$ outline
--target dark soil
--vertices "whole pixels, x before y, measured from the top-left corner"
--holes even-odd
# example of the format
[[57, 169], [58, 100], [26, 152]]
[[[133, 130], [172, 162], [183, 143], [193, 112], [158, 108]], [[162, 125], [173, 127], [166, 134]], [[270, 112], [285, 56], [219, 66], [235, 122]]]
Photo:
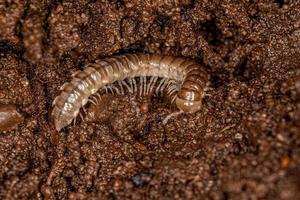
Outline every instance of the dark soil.
[[[300, 199], [300, 5], [299, 1], [253, 0], [191, 0], [175, 1], [151, 0], [76, 1], [66, 0], [30, 0], [24, 1], [2, 0], [0, 4], [0, 178], [0, 199], [214, 199], [218, 200], [227, 199], [284, 199], [295, 200]], [[141, 101], [133, 95], [118, 96], [107, 95], [102, 103], [88, 110], [98, 115], [94, 121], [87, 120], [74, 126], [70, 125], [60, 133], [56, 132], [50, 117], [52, 100], [59, 94], [59, 86], [71, 79], [72, 73], [98, 58], [126, 53], [145, 52], [188, 57], [196, 60], [207, 68], [211, 74], [210, 87], [203, 101], [203, 109], [195, 114], [185, 114], [174, 117], [165, 126], [161, 121], [177, 109], [157, 97], [151, 100], [148, 112], [140, 112]]]

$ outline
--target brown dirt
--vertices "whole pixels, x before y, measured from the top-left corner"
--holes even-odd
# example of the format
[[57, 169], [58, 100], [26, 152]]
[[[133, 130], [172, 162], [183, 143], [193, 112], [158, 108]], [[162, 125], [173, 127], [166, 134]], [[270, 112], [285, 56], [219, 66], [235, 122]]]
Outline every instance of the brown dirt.
[[[192, 199], [300, 199], [300, 9], [300, 4], [295, 1], [256, 0], [252, 1], [222, 0], [169, 1], [139, 0], [90, 1], [52, 0], [39, 1], [35, 0], [21, 1], [5, 0], [0, 2], [0, 104], [4, 110], [12, 109], [22, 120], [11, 119], [8, 130], [0, 132], [0, 199]], [[210, 89], [204, 99], [202, 111], [192, 114], [180, 115], [171, 119], [168, 124], [163, 125], [162, 119], [176, 110], [157, 97], [150, 102], [150, 112], [140, 112], [141, 101], [133, 96], [107, 96], [102, 104], [89, 110], [97, 114], [96, 120], [70, 126], [61, 133], [56, 133], [49, 117], [52, 101], [59, 92], [60, 85], [69, 80], [72, 73], [95, 59], [125, 52], [147, 52], [194, 58], [209, 70], [211, 75]]]

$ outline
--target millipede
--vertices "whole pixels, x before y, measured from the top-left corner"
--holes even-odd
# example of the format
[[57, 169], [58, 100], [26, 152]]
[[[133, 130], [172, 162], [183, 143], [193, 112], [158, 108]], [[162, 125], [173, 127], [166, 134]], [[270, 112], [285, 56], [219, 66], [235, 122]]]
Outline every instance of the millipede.
[[[192, 60], [179, 57], [151, 54], [138, 53], [136, 54], [128, 54], [104, 58], [88, 64], [83, 69], [72, 74], [73, 79], [69, 82], [64, 84], [60, 89], [61, 93], [54, 99], [53, 103], [52, 116], [56, 130], [58, 131], [67, 126], [81, 114], [79, 109], [84, 108], [88, 101], [96, 105], [101, 96], [98, 92], [102, 90], [114, 92], [123, 95], [126, 89], [131, 93], [136, 92], [140, 95], [147, 95], [154, 91], [154, 86], [156, 85], [155, 92], [167, 91], [167, 93], [172, 99], [171, 103], [175, 103], [180, 112], [193, 113], [201, 109], [202, 101], [209, 80], [209, 76], [205, 68], [201, 65]], [[137, 85], [138, 77], [140, 81], [139, 88]]]

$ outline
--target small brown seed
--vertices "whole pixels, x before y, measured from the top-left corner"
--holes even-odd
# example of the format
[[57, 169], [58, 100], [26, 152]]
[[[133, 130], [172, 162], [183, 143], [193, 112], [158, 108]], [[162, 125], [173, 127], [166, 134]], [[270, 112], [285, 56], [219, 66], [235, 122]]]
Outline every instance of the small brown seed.
[[149, 111], [149, 103], [147, 102], [142, 102], [140, 106], [140, 108], [141, 112], [146, 113], [150, 112]]

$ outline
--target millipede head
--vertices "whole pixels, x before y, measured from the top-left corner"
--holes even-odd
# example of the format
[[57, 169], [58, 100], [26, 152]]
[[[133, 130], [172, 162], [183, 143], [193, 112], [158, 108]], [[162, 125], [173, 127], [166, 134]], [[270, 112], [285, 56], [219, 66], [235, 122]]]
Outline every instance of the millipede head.
[[201, 109], [203, 94], [204, 91], [202, 90], [192, 90], [195, 88], [191, 86], [193, 85], [187, 85], [190, 87], [183, 86], [178, 93], [177, 97], [175, 101], [177, 108], [185, 112], [189, 113], [193, 113], [198, 111]]
[[202, 105], [202, 101], [201, 100], [199, 101], [191, 101], [183, 99], [182, 99], [179, 97], [177, 97], [175, 101], [176, 105], [178, 109], [184, 112], [191, 113], [192, 113], [196, 112], [200, 110]]

